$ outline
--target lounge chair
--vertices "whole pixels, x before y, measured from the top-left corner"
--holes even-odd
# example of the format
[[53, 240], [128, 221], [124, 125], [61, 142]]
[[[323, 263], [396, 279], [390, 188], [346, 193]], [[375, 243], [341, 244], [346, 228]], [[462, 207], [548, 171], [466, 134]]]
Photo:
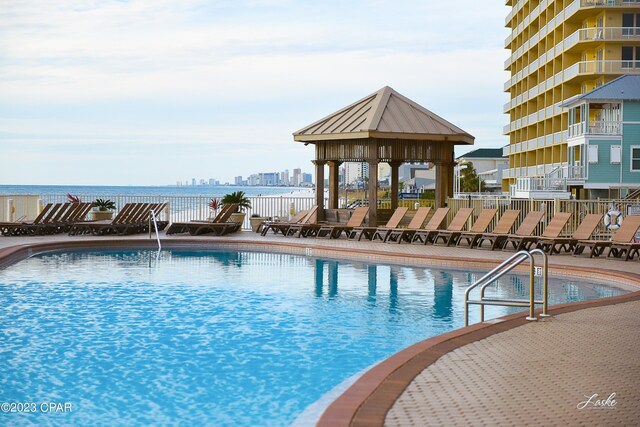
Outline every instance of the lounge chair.
[[490, 248], [492, 250], [498, 247], [498, 242], [505, 238], [510, 232], [520, 214], [520, 210], [507, 210], [501, 215], [500, 219], [492, 231], [488, 233], [483, 233], [473, 236], [461, 235], [459, 242], [460, 242], [464, 239], [471, 239], [470, 247], [475, 248], [482, 248], [483, 243], [487, 241], [491, 244]]
[[422, 228], [423, 225], [431, 210], [431, 207], [420, 207], [416, 212], [406, 228], [397, 228], [389, 230], [387, 229], [379, 229], [374, 235], [374, 240], [378, 235], [385, 242], [389, 241], [394, 242], [401, 243], [403, 240], [410, 243], [416, 231]]
[[237, 211], [237, 205], [233, 204], [229, 204], [224, 206], [216, 217], [211, 221], [201, 221], [175, 222], [171, 224], [165, 233], [168, 235], [187, 232], [191, 235], [201, 235], [211, 233], [219, 236], [231, 233], [237, 231], [242, 225], [238, 223], [227, 222], [233, 213]]
[[314, 206], [307, 214], [302, 220], [297, 223], [288, 225], [283, 233], [284, 236], [290, 236], [305, 237], [312, 236], [316, 235], [318, 230], [320, 226], [317, 221], [318, 215], [318, 206]]
[[334, 238], [339, 238], [343, 232], [348, 236], [353, 229], [357, 227], [361, 227], [369, 211], [369, 207], [358, 207], [353, 212], [346, 224], [324, 225], [317, 226], [317, 233], [314, 234], [318, 237]]
[[[510, 236], [505, 243], [505, 249], [508, 244], [512, 245], [514, 249], [518, 250], [525, 249], [529, 250], [533, 244], [537, 244], [540, 238], [555, 238], [559, 237], [572, 215], [570, 212], [557, 212], [548, 224], [541, 236], [527, 236], [523, 235], [517, 236]], [[535, 226], [532, 227], [535, 231]]]
[[442, 208], [438, 208], [433, 215], [426, 225], [422, 229], [415, 231], [411, 239], [411, 243], [418, 241], [425, 244], [427, 243], [427, 238], [429, 234], [437, 230], [439, 230], [446, 220], [450, 208], [446, 207]]
[[[616, 239], [612, 241], [609, 248], [608, 257], [624, 258], [625, 260], [629, 260], [635, 258], [636, 254], [640, 260], [640, 242], [632, 242], [635, 238], [635, 236], [640, 228], [640, 216], [627, 216], [622, 225], [615, 235]], [[630, 224], [625, 231], [626, 235], [620, 235], [620, 231], [626, 222]]]
[[453, 243], [454, 245], [473, 213], [473, 208], [460, 208], [449, 225], [446, 230], [437, 230], [429, 235], [425, 241], [436, 244], [440, 239], [448, 246]]
[[25, 234], [29, 227], [30, 226], [38, 226], [44, 224], [46, 220], [50, 217], [52, 211], [57, 211], [62, 204], [59, 203], [55, 205], [51, 203], [48, 203], [32, 222], [25, 222], [21, 221], [17, 222], [0, 222], [0, 234], [7, 236], [16, 236]]
[[394, 229], [398, 227], [400, 223], [408, 211], [409, 207], [398, 207], [393, 214], [384, 227], [356, 227], [349, 232], [348, 237], [351, 240], [357, 239], [359, 242], [363, 236], [368, 240], [373, 240], [378, 230], [390, 229]]
[[285, 237], [289, 229], [292, 226], [304, 224], [316, 215], [317, 210], [317, 206], [313, 206], [311, 210], [302, 210], [292, 217], [290, 221], [278, 222], [267, 222], [263, 223], [263, 227], [261, 233], [262, 236], [265, 236], [270, 229], [275, 234], [281, 233]]
[[637, 252], [637, 248], [634, 248], [632, 242], [640, 225], [640, 216], [627, 216], [620, 227], [615, 233], [610, 240], [580, 240], [576, 243], [573, 255], [579, 255], [583, 253], [585, 249], [590, 248], [590, 258], [596, 256], [600, 256], [606, 248], [611, 248], [609, 256], [621, 257], [625, 254], [625, 259], [629, 259]]
[[498, 244], [502, 250], [508, 250], [510, 244], [515, 251], [523, 250], [528, 250], [531, 245], [538, 239], [532, 236], [536, 228], [544, 216], [545, 212], [541, 211], [530, 211], [524, 219], [514, 234], [510, 234], [504, 237], [502, 240], [498, 239]]
[[462, 231], [443, 231], [438, 234], [436, 241], [440, 238], [446, 239], [447, 246], [454, 245], [460, 245], [461, 239], [466, 239], [468, 245], [474, 246], [471, 244], [476, 235], [482, 235], [480, 234], [487, 232], [488, 228], [493, 221], [498, 209], [494, 208], [483, 209], [478, 217], [474, 222], [473, 225], [468, 232]]
[[579, 240], [589, 240], [595, 230], [602, 219], [603, 214], [588, 214], [585, 217], [573, 233], [571, 237], [554, 237], [550, 238], [542, 236], [538, 239], [537, 246], [540, 249], [549, 254], [561, 253], [563, 251], [567, 253], [573, 251]]

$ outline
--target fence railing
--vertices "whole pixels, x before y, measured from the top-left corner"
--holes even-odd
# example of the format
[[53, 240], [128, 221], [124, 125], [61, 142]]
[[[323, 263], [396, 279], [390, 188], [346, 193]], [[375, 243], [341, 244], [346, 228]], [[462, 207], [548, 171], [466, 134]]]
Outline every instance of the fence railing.
[[[624, 215], [640, 215], [640, 200], [629, 199], [615, 200], [562, 200], [558, 199], [540, 200], [512, 198], [497, 195], [493, 197], [485, 196], [481, 198], [465, 197], [448, 199], [447, 204], [450, 209], [448, 220], [450, 221], [460, 208], [473, 207], [475, 217], [485, 208], [497, 208], [499, 212], [494, 222], [508, 209], [520, 210], [521, 214], [515, 226], [516, 228], [529, 211], [540, 210], [545, 212], [544, 218], [535, 233], [540, 233], [556, 212], [570, 212], [572, 216], [564, 231], [564, 235], [571, 235], [586, 215], [592, 213], [605, 214], [613, 207]], [[94, 200], [98, 197], [113, 200], [118, 211], [127, 203], [136, 202], [159, 203], [168, 201], [168, 208], [161, 214], [160, 219], [173, 222], [180, 221], [205, 220], [213, 215], [208, 206], [211, 197], [203, 196], [147, 196], [97, 195], [84, 194], [80, 196], [83, 201]], [[283, 197], [249, 197], [251, 208], [247, 210], [243, 228], [250, 229], [250, 216], [256, 214], [262, 217], [284, 218], [305, 209], [310, 209], [315, 203], [315, 198], [307, 197], [301, 198], [281, 196]], [[4, 220], [14, 221], [24, 217], [28, 220], [34, 219], [37, 214], [38, 203], [59, 203], [67, 201], [67, 195], [0, 195], [0, 212]], [[421, 199], [417, 200], [399, 200], [399, 206], [407, 206], [411, 211], [415, 210], [416, 202], [420, 206], [435, 206], [435, 200]], [[594, 234], [595, 238], [606, 239], [611, 238], [611, 231], [600, 224]], [[379, 209], [391, 209], [391, 200], [384, 199], [379, 202]], [[12, 216], [4, 218], [8, 212]], [[325, 207], [329, 203], [325, 199]]]
[[[450, 198], [447, 205], [451, 208], [448, 217], [449, 222], [459, 208], [474, 207], [474, 217], [478, 215], [483, 208], [498, 208], [498, 214], [494, 220], [493, 227], [504, 211], [508, 209], [514, 209], [522, 211], [514, 227], [515, 231], [529, 211], [543, 211], [545, 214], [534, 234], [539, 236], [556, 212], [568, 212], [572, 214], [561, 236], [570, 236], [587, 214], [596, 213], [604, 215], [613, 207], [625, 216], [629, 214], [640, 215], [640, 200], [564, 200], [558, 199], [542, 200], [507, 198], [484, 199]], [[609, 240], [613, 232], [607, 229], [601, 221], [593, 235], [595, 239]]]
[[[157, 203], [168, 202], [167, 208], [158, 218], [166, 221], [177, 222], [196, 220], [205, 220], [213, 216], [209, 204], [211, 197], [207, 196], [175, 196], [157, 195], [151, 196], [129, 195], [111, 195], [79, 194], [81, 201], [89, 201], [98, 198], [112, 200], [116, 205], [116, 214], [126, 203]], [[283, 197], [248, 197], [252, 207], [246, 210], [246, 216], [242, 228], [250, 229], [250, 217], [254, 214], [264, 217], [279, 218], [289, 217], [291, 211], [296, 212], [311, 208], [315, 203], [315, 198], [307, 197], [298, 198], [281, 196]], [[49, 203], [61, 203], [67, 201], [67, 194], [51, 194], [49, 195], [32, 195], [28, 196], [22, 195], [3, 195], [1, 200], [4, 211], [4, 199], [14, 200], [16, 208], [14, 218], [24, 215], [29, 219], [33, 219], [37, 214], [37, 200], [44, 204]]]

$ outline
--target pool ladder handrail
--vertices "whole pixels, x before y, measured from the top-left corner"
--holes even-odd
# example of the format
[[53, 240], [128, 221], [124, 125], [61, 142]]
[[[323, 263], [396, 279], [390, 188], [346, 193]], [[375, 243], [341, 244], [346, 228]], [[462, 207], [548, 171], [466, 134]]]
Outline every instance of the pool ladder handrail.
[[155, 213], [152, 208], [151, 210], [150, 208], [149, 225], [149, 239], [150, 237], [151, 239], [152, 235], [151, 223], [153, 223], [155, 230], [158, 246], [158, 251], [161, 251], [161, 244], [157, 223], [157, 219]]
[[[530, 251], [522, 250], [516, 253], [503, 262], [466, 289], [465, 294], [465, 305], [464, 322], [467, 327], [469, 323], [469, 304], [480, 305], [480, 322], [484, 322], [484, 306], [488, 305], [522, 307], [529, 307], [529, 315], [525, 318], [530, 321], [536, 321], [537, 319], [534, 314], [535, 304], [543, 306], [540, 317], [550, 317], [547, 313], [548, 303], [548, 257], [546, 253], [540, 249], [537, 248]], [[529, 261], [529, 292], [530, 290], [529, 300], [510, 299], [500, 298], [485, 298], [485, 289], [490, 285], [528, 259]], [[543, 268], [542, 272], [543, 284], [543, 293], [542, 300], [535, 300], [535, 263], [534, 254], [540, 254], [543, 258]], [[480, 285], [480, 300], [469, 300], [470, 292]]]

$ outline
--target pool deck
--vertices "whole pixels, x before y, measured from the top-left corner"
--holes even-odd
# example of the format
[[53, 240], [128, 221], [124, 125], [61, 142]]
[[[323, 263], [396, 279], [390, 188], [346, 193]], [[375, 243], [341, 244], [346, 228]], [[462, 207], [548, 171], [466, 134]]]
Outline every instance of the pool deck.
[[[550, 273], [559, 275], [603, 280], [636, 291], [623, 296], [553, 307], [550, 318], [529, 322], [520, 314], [473, 325], [417, 343], [382, 362], [366, 373], [326, 410], [318, 423], [324, 426], [498, 425], [637, 425], [640, 413], [640, 261], [555, 255], [549, 257]], [[361, 260], [370, 262], [442, 266], [462, 269], [491, 268], [513, 253], [427, 245], [389, 244], [340, 240], [286, 238], [272, 235], [262, 237], [253, 233], [243, 232], [223, 237], [161, 236], [163, 247], [225, 247], [252, 250], [278, 251], [323, 257]], [[144, 235], [122, 237], [60, 236], [26, 237], [0, 237], [0, 267], [39, 251], [95, 247], [155, 247], [157, 242]]]

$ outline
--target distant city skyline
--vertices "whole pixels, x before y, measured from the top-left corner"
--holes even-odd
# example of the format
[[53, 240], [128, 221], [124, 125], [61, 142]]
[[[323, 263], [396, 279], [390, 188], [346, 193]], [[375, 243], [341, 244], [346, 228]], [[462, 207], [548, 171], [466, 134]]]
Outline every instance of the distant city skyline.
[[232, 182], [236, 176], [253, 171], [282, 171], [294, 163], [309, 171], [314, 154], [313, 147], [294, 142], [291, 133], [387, 85], [477, 137], [475, 146], [460, 151], [484, 147], [501, 147], [509, 142], [501, 133], [508, 119], [502, 113], [507, 98], [502, 85], [507, 78], [504, 17], [508, 10], [503, 1], [458, 0], [453, 15], [450, 2], [443, 0], [321, 2], [282, 0], [240, 0], [232, 2], [197, 0], [108, 0], [76, 2], [65, 0], [3, 0], [0, 27], [2, 53], [0, 60], [0, 183], [11, 185], [161, 185], [194, 177]]

